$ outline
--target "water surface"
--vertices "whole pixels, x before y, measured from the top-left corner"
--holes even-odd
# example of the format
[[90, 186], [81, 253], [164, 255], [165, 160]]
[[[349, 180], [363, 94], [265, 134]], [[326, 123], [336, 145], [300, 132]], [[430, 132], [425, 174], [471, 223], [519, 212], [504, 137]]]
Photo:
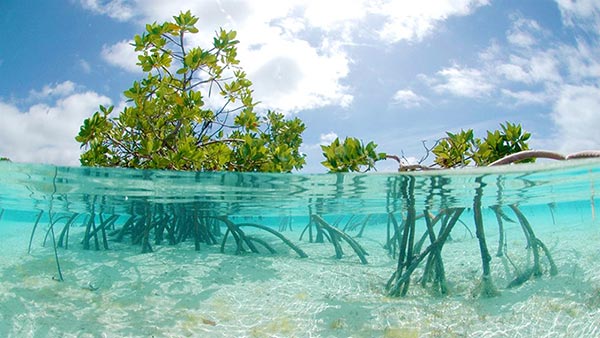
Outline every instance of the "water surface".
[[[225, 337], [318, 336], [536, 336], [550, 334], [569, 336], [594, 336], [600, 323], [599, 225], [596, 216], [595, 186], [600, 183], [600, 161], [588, 160], [423, 173], [323, 174], [206, 173], [65, 167], [0, 162], [0, 336], [43, 336], [47, 331], [57, 336], [218, 336]], [[394, 232], [390, 216], [402, 226], [410, 210], [416, 211], [415, 236], [427, 235], [424, 214], [433, 216], [465, 208], [442, 251], [450, 291], [443, 296], [433, 291], [432, 284], [421, 286], [424, 263], [415, 270], [407, 296], [391, 298], [384, 286], [397, 267], [398, 252], [389, 245]], [[551, 276], [548, 258], [541, 257], [542, 274], [514, 287], [508, 287], [515, 278], [534, 264], [527, 235], [510, 206], [516, 206], [527, 218], [537, 237], [548, 247], [559, 273]], [[474, 201], [480, 198], [486, 240], [491, 256], [491, 275], [500, 295], [490, 298], [479, 297], [477, 290], [482, 274], [481, 256], [474, 221]], [[316, 216], [348, 235], [368, 253], [363, 263], [348, 242], [340, 241], [341, 255], [326, 238], [317, 242]], [[240, 251], [222, 218], [235, 225], [255, 224], [271, 228], [308, 256], [304, 258], [279, 238], [259, 227], [243, 227], [258, 253], [243, 245]], [[494, 209], [503, 211], [502, 229]], [[429, 243], [425, 236], [424, 245], [414, 251], [416, 257]], [[64, 281], [60, 282], [56, 262], [60, 263]], [[58, 245], [59, 236], [68, 229], [68, 236]]]

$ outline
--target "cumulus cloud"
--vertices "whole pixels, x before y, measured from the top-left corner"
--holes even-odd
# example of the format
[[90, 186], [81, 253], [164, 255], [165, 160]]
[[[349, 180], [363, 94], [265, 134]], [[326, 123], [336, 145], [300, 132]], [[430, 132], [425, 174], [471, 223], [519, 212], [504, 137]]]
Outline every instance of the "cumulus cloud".
[[597, 32], [600, 27], [600, 3], [596, 0], [555, 0], [557, 3], [560, 10], [563, 21], [563, 23], [569, 26], [576, 26]]
[[526, 48], [531, 47], [537, 44], [538, 40], [537, 35], [541, 35], [544, 31], [537, 21], [531, 19], [527, 19], [519, 15], [512, 15], [511, 18], [513, 20], [512, 25], [510, 29], [507, 33], [507, 38], [508, 42], [516, 46]]
[[45, 85], [40, 91], [32, 90], [30, 92], [30, 99], [37, 99], [51, 97], [62, 97], [70, 94], [74, 92], [75, 88], [75, 84], [70, 81], [65, 81], [61, 83]]
[[507, 80], [529, 84], [553, 82], [554, 83], [561, 82], [562, 78], [560, 71], [560, 67], [559, 56], [552, 50], [547, 50], [543, 51], [533, 51], [523, 56], [512, 54], [508, 58], [507, 62], [500, 65], [496, 68], [498, 73], [504, 76]]
[[435, 77], [426, 79], [435, 91], [442, 93], [449, 93], [456, 96], [475, 98], [484, 96], [490, 93], [494, 90], [494, 86], [488, 79], [481, 70], [454, 65], [454, 66], [438, 71]]
[[419, 95], [408, 89], [403, 90], [398, 90], [392, 98], [392, 104], [405, 106], [403, 107], [407, 108], [411, 108], [420, 107], [422, 103], [428, 102], [425, 98]]
[[110, 99], [91, 91], [77, 92], [72, 88], [76, 86], [68, 81], [60, 85], [52, 85], [46, 86], [40, 91], [35, 93], [45, 93], [45, 97], [39, 99], [52, 100], [50, 104], [37, 102], [22, 111], [14, 105], [0, 101], [0, 153], [14, 161], [21, 162], [27, 162], [48, 163], [64, 165], [77, 165], [80, 152], [79, 146], [74, 139], [78, 132], [82, 121], [98, 109], [99, 104], [107, 105], [111, 103]]
[[540, 91], [536, 92], [527, 90], [514, 91], [509, 89], [503, 88], [501, 92], [504, 96], [508, 98], [517, 105], [536, 104], [547, 104], [550, 100], [550, 96], [544, 91]]
[[346, 28], [354, 22], [364, 19], [368, 14], [368, 0], [356, 0], [352, 1], [342, 0], [331, 0], [327, 1], [317, 0], [305, 1], [305, 5], [304, 16], [308, 24], [313, 27], [320, 27], [326, 30], [334, 30], [342, 27]]
[[429, 1], [395, 1], [390, 0], [378, 2], [371, 10], [383, 17], [383, 26], [379, 32], [381, 39], [385, 41], [394, 42], [405, 40], [420, 40], [431, 33], [437, 25], [451, 16], [462, 16], [467, 15], [477, 8], [489, 4], [488, 0], [440, 0], [433, 3]]
[[576, 45], [562, 45], [560, 48], [560, 53], [565, 61], [570, 78], [574, 81], [583, 81], [591, 79], [596, 79], [600, 78], [600, 47], [596, 44], [591, 45], [585, 41], [579, 40]]
[[125, 0], [111, 0], [107, 1], [95, 0], [80, 0], [82, 7], [89, 10], [102, 14], [108, 15], [110, 17], [119, 21], [125, 21], [131, 19], [134, 15], [132, 8], [127, 4]]
[[600, 133], [598, 129], [600, 126], [600, 89], [596, 86], [580, 86], [566, 85], [562, 89], [553, 110], [552, 118], [557, 128], [556, 145], [564, 152], [570, 152], [600, 148]]
[[[179, 12], [180, 8], [189, 8], [199, 16], [199, 24], [200, 34], [189, 36], [188, 43], [205, 47], [210, 38], [219, 27], [238, 30], [238, 38], [243, 42], [237, 47], [242, 66], [254, 84], [255, 98], [261, 101], [261, 106], [286, 112], [293, 112], [330, 105], [349, 106], [353, 99], [348, 87], [342, 85], [341, 81], [349, 72], [349, 60], [345, 53], [334, 45], [312, 45], [305, 40], [296, 36], [299, 30], [303, 30], [307, 25], [319, 23], [318, 18], [289, 20], [290, 13], [299, 6], [293, 2], [235, 1], [230, 0], [215, 2], [169, 2], [159, 1], [135, 2], [134, 7], [141, 9], [138, 13], [140, 22], [168, 20]], [[102, 51], [102, 57], [108, 62], [123, 69], [134, 72], [138, 71], [137, 57], [128, 41], [122, 41], [111, 46], [105, 46]], [[316, 2], [307, 4], [309, 9], [318, 6]], [[334, 25], [335, 20], [320, 24]]]
[[[597, 128], [600, 124], [600, 50], [597, 46], [598, 36], [597, 32], [589, 33], [590, 24], [600, 22], [600, 3], [596, 1], [585, 1], [557, 0], [565, 25], [574, 27], [575, 42], [555, 39], [539, 22], [516, 15], [511, 16], [512, 24], [506, 33], [507, 45], [501, 47], [497, 41], [492, 41], [489, 47], [479, 54], [480, 66], [472, 71], [460, 72], [454, 67], [438, 72], [437, 83], [424, 76], [435, 89], [450, 90], [445, 84], [449, 84], [453, 81], [443, 82], [444, 77], [449, 78], [464, 79], [457, 74], [469, 73], [468, 79], [476, 78], [472, 81], [461, 81], [468, 83], [477, 83], [478, 75], [486, 73], [486, 79], [498, 89], [491, 97], [499, 99], [498, 104], [504, 105], [508, 102], [512, 105], [538, 105], [547, 107], [552, 112], [543, 114], [552, 120], [556, 133], [547, 139], [537, 141], [567, 152], [600, 147], [600, 137]], [[473, 86], [462, 86], [467, 89]], [[579, 35], [582, 31], [584, 36]]]
[[[371, 29], [383, 43], [393, 43], [403, 40], [419, 40], [430, 34], [436, 26], [451, 16], [467, 15], [477, 8], [487, 4], [488, 0], [438, 0], [434, 5], [430, 3], [385, 0], [377, 3], [365, 0], [348, 1], [294, 0], [290, 1], [246, 0], [199, 1], [179, 0], [167, 1], [157, 0], [107, 1], [81, 0], [83, 8], [121, 20], [130, 20], [140, 23], [168, 20], [182, 9], [190, 10], [199, 17], [200, 34], [189, 39], [190, 43], [202, 46], [218, 27], [237, 30], [241, 43], [238, 47], [241, 64], [254, 84], [257, 99], [261, 101], [264, 107], [290, 112], [333, 105], [347, 107], [353, 103], [352, 89], [343, 83], [352, 62], [344, 50], [344, 46], [363, 33], [366, 24], [376, 22], [378, 26]], [[102, 49], [102, 56], [109, 63], [130, 71], [137, 71], [135, 56], [127, 41], [122, 41]]]
[[101, 54], [102, 59], [103, 59], [110, 64], [132, 73], [137, 73], [141, 71], [139, 66], [137, 64], [138, 60], [137, 55], [134, 49], [131, 45], [132, 41], [128, 40], [124, 40], [109, 46], [105, 45], [102, 49]]
[[[527, 83], [531, 83], [532, 81], [531, 77], [527, 70], [521, 64], [525, 63], [522, 58], [523, 62], [508, 63], [504, 63], [500, 65], [496, 68], [498, 74], [499, 74], [509, 81]], [[515, 59], [513, 56], [513, 61]]]
[[320, 140], [319, 144], [322, 145], [328, 145], [335, 140], [339, 136], [334, 132], [328, 132], [330, 133], [320, 135]]
[[296, 40], [294, 41], [282, 41], [277, 44], [265, 45], [258, 49], [241, 51], [240, 55], [246, 55], [246, 69], [255, 86], [256, 96], [268, 107], [285, 111], [297, 111], [331, 105], [338, 105], [346, 108], [352, 103], [353, 97], [349, 92], [349, 88], [340, 82], [349, 72], [349, 61], [345, 53], [338, 50], [322, 51], [312, 48], [304, 41]]
[[575, 72], [582, 74], [600, 71], [600, 62], [591, 62], [597, 49], [584, 43], [579, 43], [579, 47], [575, 48], [553, 41], [551, 35], [537, 21], [526, 18], [519, 14], [514, 14], [510, 16], [512, 24], [505, 34], [508, 44], [501, 46], [497, 40], [492, 40], [489, 46], [478, 54], [479, 58], [477, 65], [472, 67], [455, 65], [441, 69], [434, 76], [420, 75], [421, 79], [438, 93], [449, 93], [456, 96], [471, 98], [486, 97], [496, 99], [499, 105], [523, 105], [533, 105], [550, 104], [555, 100], [558, 88], [566, 83], [565, 73], [571, 74], [572, 79], [576, 79]]
[[546, 81], [553, 82], [561, 82], [562, 78], [559, 67], [559, 62], [556, 56], [551, 52], [539, 52], [532, 56], [529, 60], [529, 64], [528, 66], [531, 77], [534, 82], [542, 82]]
[[528, 47], [533, 45], [536, 43], [536, 39], [530, 34], [526, 32], [522, 31], [514, 31], [516, 32], [511, 32], [507, 37], [508, 41], [513, 44], [516, 45], [523, 47]]

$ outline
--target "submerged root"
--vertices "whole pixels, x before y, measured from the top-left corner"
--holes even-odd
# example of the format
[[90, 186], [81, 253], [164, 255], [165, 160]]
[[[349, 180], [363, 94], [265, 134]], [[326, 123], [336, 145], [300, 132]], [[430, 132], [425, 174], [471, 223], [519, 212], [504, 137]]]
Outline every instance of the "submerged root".
[[[408, 241], [401, 241], [400, 246], [400, 251], [397, 268], [387, 282], [386, 287], [389, 296], [394, 297], [398, 297], [406, 295], [412, 274], [424, 259], [428, 260], [426, 269], [435, 274], [433, 286], [441, 294], [446, 294], [448, 290], [442, 263], [441, 250], [448, 239], [451, 232], [465, 208], [445, 210], [447, 214], [453, 213], [450, 219], [443, 226], [438, 237], [433, 236], [429, 237], [432, 242], [422, 251], [413, 255], [407, 256], [405, 250], [408, 245]], [[410, 228], [413, 222], [411, 213], [410, 212], [407, 218], [406, 227]], [[429, 278], [430, 272], [425, 272], [424, 278]], [[432, 227], [437, 217], [429, 224]], [[405, 238], [408, 236], [401, 236]]]
[[[540, 252], [541, 251], [547, 259], [550, 267], [549, 269], [549, 273], [552, 277], [557, 274], [558, 270], [556, 265], [549, 250], [543, 242], [538, 238], [536, 236], [529, 222], [525, 216], [516, 205], [511, 205], [510, 207], [517, 217], [527, 239], [528, 248], [532, 251], [534, 259], [533, 266], [527, 270], [531, 270], [530, 274], [525, 273], [515, 279], [511, 284], [519, 285], [523, 283], [527, 280], [533, 277], [538, 277], [542, 275], [543, 271]], [[523, 280], [526, 276], [528, 279]]]
[[495, 297], [500, 295], [500, 293], [494, 284], [490, 276], [482, 276], [481, 280], [473, 292], [473, 296], [478, 297], [486, 298], [490, 298]]
[[221, 244], [221, 252], [224, 252], [225, 245], [229, 234], [232, 234], [236, 242], [236, 254], [239, 254], [245, 251], [244, 244], [249, 248], [251, 252], [256, 253], [260, 252], [252, 242], [255, 242], [266, 248], [269, 252], [274, 253], [276, 252], [268, 243], [261, 239], [255, 237], [251, 237], [245, 234], [245, 232], [240, 228], [245, 227], [253, 227], [270, 233], [277, 237], [285, 244], [297, 253], [302, 259], [309, 256], [301, 249], [280, 233], [272, 228], [258, 224], [250, 223], [235, 224], [226, 217], [224, 216], [214, 218], [226, 224], [227, 228]]
[[336, 253], [336, 258], [341, 259], [343, 255], [340, 243], [342, 239], [343, 240], [348, 243], [353, 250], [359, 258], [362, 264], [367, 264], [366, 255], [369, 255], [362, 247], [362, 246], [351, 237], [344, 232], [337, 228], [329, 224], [321, 217], [317, 215], [312, 215], [311, 217], [315, 222], [318, 226], [322, 228], [328, 232], [330, 240], [334, 246]]
[[482, 265], [482, 278], [480, 286], [480, 295], [483, 297], [492, 297], [498, 294], [498, 293], [493, 283], [491, 275], [491, 268], [490, 263], [492, 259], [488, 249], [484, 227], [482, 213], [482, 201], [483, 189], [487, 183], [482, 182], [482, 178], [480, 177], [475, 180], [479, 185], [476, 189], [476, 193], [473, 205], [474, 221], [476, 229], [476, 236], [478, 240]]
[[534, 268], [530, 267], [530, 268], [524, 271], [517, 274], [517, 277], [508, 284], [507, 288], [512, 288], [517, 287], [523, 284], [527, 281], [532, 277], [534, 272]]
[[245, 226], [250, 227], [254, 227], [268, 232], [276, 236], [277, 237], [288, 246], [298, 254], [301, 258], [305, 258], [309, 256], [302, 250], [279, 232], [269, 227], [258, 224], [248, 223], [244, 223], [242, 224], [238, 224], [238, 227], [242, 227]]

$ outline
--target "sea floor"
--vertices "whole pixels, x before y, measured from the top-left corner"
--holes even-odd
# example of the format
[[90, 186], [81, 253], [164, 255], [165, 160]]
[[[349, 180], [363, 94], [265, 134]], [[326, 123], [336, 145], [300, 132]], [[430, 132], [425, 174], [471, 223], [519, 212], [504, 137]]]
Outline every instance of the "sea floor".
[[[300, 224], [295, 232], [286, 231], [282, 233], [298, 244], [310, 257], [302, 259], [271, 237], [264, 236], [280, 250], [278, 254], [252, 254], [234, 255], [231, 247], [221, 254], [218, 246], [202, 246], [199, 252], [193, 251], [193, 245], [157, 246], [153, 253], [139, 254], [140, 248], [113, 242], [109, 251], [84, 251], [73, 239], [69, 249], [59, 249], [64, 282], [57, 282], [53, 248], [40, 246], [43, 238], [36, 236], [31, 254], [26, 253], [32, 223], [10, 223], [3, 220], [0, 224], [0, 336], [5, 337], [485, 337], [594, 337], [600, 334], [600, 225], [583, 223], [540, 230], [538, 236], [549, 248], [558, 267], [558, 275], [551, 277], [547, 273], [516, 288], [505, 288], [514, 277], [514, 269], [506, 258], [492, 257], [493, 281], [501, 292], [500, 296], [486, 299], [474, 296], [481, 274], [477, 239], [465, 231], [458, 230], [444, 248], [443, 255], [451, 293], [442, 297], [418, 285], [416, 278], [405, 298], [386, 297], [384, 286], [394, 270], [396, 262], [383, 247], [382, 227], [370, 227], [358, 241], [367, 250], [369, 263], [364, 266], [346, 245], [344, 258], [336, 260], [332, 244], [298, 241]], [[508, 255], [517, 267], [524, 268], [530, 259], [522, 237], [508, 237]], [[493, 235], [488, 242], [495, 253]]]

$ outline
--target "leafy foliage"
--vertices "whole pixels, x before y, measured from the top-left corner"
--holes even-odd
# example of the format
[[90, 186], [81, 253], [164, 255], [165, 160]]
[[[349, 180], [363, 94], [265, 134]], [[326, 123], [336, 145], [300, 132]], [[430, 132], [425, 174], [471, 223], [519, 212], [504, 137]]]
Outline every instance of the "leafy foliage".
[[297, 118], [286, 120], [282, 114], [270, 111], [261, 117], [254, 110], [256, 103], [252, 97], [251, 82], [241, 68], [237, 56], [236, 32], [221, 29], [214, 38], [211, 49], [185, 46], [187, 35], [197, 33], [196, 23], [199, 19], [188, 12], [173, 17], [174, 21], [161, 24], [154, 23], [146, 25], [146, 32], [135, 36], [133, 46], [138, 54], [138, 64], [146, 74], [146, 78], [135, 82], [124, 94], [131, 104], [116, 116], [112, 115], [114, 107], [102, 107], [91, 117], [85, 120], [76, 139], [86, 150], [80, 157], [81, 164], [87, 166], [111, 166], [184, 170], [271, 171], [286, 172], [300, 168], [305, 164], [304, 155], [299, 152], [305, 125]]
[[458, 166], [465, 166], [471, 163], [470, 158], [476, 148], [476, 141], [473, 135], [473, 130], [471, 129], [465, 131], [463, 130], [455, 134], [447, 132], [447, 138], [441, 140], [432, 150], [433, 154], [436, 156], [435, 163], [444, 168], [450, 168]]
[[[487, 136], [483, 141], [479, 142], [477, 151], [472, 157], [478, 166], [484, 166], [489, 164], [508, 155], [529, 149], [529, 146], [527, 142], [531, 137], [530, 133], [523, 131], [521, 125], [508, 122], [501, 124], [501, 130], [496, 130], [492, 132], [487, 131]], [[528, 159], [519, 162], [533, 162], [535, 159]]]
[[[532, 135], [523, 130], [520, 124], [506, 123], [500, 125], [501, 130], [488, 131], [485, 139], [474, 138], [473, 129], [463, 130], [457, 133], [446, 132], [447, 137], [439, 141], [431, 150], [435, 157], [434, 161], [435, 165], [444, 168], [464, 167], [473, 164], [477, 166], [485, 166], [509, 155], [529, 149], [528, 141]], [[343, 144], [337, 138], [329, 145], [322, 145], [323, 153], [326, 159], [322, 164], [332, 172], [367, 171], [375, 168], [375, 162], [388, 158], [392, 158], [400, 162], [399, 157], [382, 153], [376, 153], [375, 149], [377, 145], [371, 142], [365, 146], [362, 142], [355, 138], [346, 138]], [[427, 167], [418, 164], [404, 170], [430, 169], [434, 166]], [[534, 158], [529, 158], [516, 163], [533, 162]], [[401, 163], [400, 171], [404, 167]]]
[[377, 146], [374, 142], [370, 142], [366, 145], [356, 138], [346, 138], [342, 144], [338, 137], [329, 145], [321, 145], [326, 160], [321, 162], [331, 172], [351, 172], [368, 171], [375, 168], [375, 162], [386, 158], [386, 153], [376, 153]]
[[5, 157], [0, 157], [0, 161], [6, 161], [11, 162], [11, 160], [9, 158]]
[[[432, 150], [433, 154], [436, 156], [435, 163], [441, 167], [445, 168], [462, 167], [473, 163], [478, 166], [484, 166], [489, 164], [508, 155], [530, 149], [527, 142], [531, 136], [531, 134], [523, 130], [520, 124], [514, 124], [507, 122], [501, 125], [501, 130], [487, 131], [487, 135], [485, 139], [474, 138], [473, 130], [471, 129], [455, 134], [448, 132], [447, 137], [439, 142]], [[520, 162], [530, 162], [534, 159], [529, 159]]]

